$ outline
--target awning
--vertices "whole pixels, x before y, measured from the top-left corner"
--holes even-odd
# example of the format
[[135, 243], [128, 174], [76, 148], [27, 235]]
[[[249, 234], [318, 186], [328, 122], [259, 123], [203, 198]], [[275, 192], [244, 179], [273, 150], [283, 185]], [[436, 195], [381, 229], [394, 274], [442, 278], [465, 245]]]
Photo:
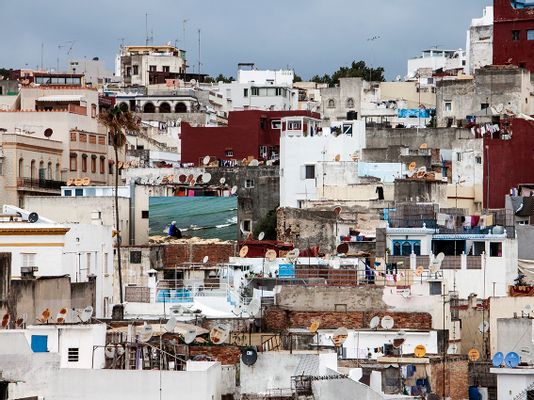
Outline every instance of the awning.
[[81, 95], [50, 95], [48, 96], [44, 96], [37, 98], [38, 103], [39, 102], [75, 102], [86, 101], [85, 96]]

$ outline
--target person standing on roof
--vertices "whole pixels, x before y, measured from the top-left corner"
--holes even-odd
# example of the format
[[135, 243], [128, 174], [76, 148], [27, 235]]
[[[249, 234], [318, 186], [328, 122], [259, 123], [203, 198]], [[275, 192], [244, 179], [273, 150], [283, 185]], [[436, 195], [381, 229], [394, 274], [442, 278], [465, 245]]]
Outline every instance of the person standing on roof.
[[171, 225], [169, 227], [168, 235], [175, 238], [180, 239], [182, 238], [182, 235], [180, 230], [176, 225], [176, 221], [172, 221]]

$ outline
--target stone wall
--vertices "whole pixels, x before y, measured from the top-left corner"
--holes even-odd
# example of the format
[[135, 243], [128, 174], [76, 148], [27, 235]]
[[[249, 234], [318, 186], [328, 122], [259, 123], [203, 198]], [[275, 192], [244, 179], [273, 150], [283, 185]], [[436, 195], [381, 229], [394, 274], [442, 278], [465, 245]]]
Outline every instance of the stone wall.
[[[468, 398], [469, 380], [469, 373], [468, 362], [465, 358], [459, 357], [450, 358], [449, 355], [445, 363], [440, 359], [431, 359], [430, 367], [431, 371], [431, 382], [430, 382], [433, 393], [439, 396], [449, 397], [452, 400], [459, 400]], [[443, 368], [445, 365], [445, 375], [443, 372]], [[443, 388], [443, 384], [445, 381], [445, 388]]]
[[205, 355], [212, 358], [215, 361], [219, 361], [223, 365], [232, 365], [239, 364], [240, 358], [241, 353], [239, 347], [229, 345], [211, 346], [189, 346], [189, 354], [190, 358], [194, 358], [196, 356]]
[[163, 264], [164, 268], [173, 268], [178, 265], [185, 263], [202, 263], [204, 257], [208, 256], [209, 259], [206, 265], [215, 265], [221, 263], [228, 263], [229, 258], [237, 254], [237, 242], [220, 242], [220, 243], [184, 241], [179, 243], [170, 243], [163, 246]]

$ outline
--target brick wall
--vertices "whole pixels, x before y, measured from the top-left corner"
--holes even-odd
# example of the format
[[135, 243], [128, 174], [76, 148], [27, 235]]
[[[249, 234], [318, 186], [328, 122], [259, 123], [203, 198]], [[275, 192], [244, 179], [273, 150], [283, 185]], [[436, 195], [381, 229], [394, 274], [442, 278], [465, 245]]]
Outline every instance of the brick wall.
[[235, 346], [223, 345], [218, 346], [189, 346], [189, 355], [191, 359], [198, 355], [205, 355], [210, 357], [214, 360], [219, 361], [223, 365], [234, 365], [240, 363], [240, 351], [239, 347]]
[[[457, 357], [454, 359], [447, 359], [445, 366], [445, 377], [443, 374], [443, 364], [442, 360], [438, 359], [431, 360], [431, 386], [432, 392], [441, 397], [445, 392], [445, 397], [450, 397], [451, 400], [459, 400], [468, 398], [468, 391], [469, 385], [468, 381], [469, 377], [468, 360]], [[445, 379], [445, 390], [443, 393], [443, 387], [444, 377]]]
[[163, 246], [163, 267], [172, 268], [177, 265], [190, 262], [201, 263], [205, 255], [209, 257], [208, 265], [215, 265], [219, 263], [227, 263], [230, 257], [235, 255], [236, 244], [232, 243], [205, 243], [186, 242], [182, 243], [173, 243]]
[[268, 331], [276, 332], [290, 328], [305, 328], [309, 326], [312, 321], [318, 321], [322, 329], [331, 329], [343, 326], [347, 328], [367, 328], [371, 319], [375, 316], [381, 317], [387, 314], [393, 317], [395, 321], [395, 328], [404, 329], [420, 329], [424, 330], [431, 329], [432, 322], [431, 315], [427, 313], [387, 312], [363, 312], [359, 311], [339, 312], [328, 312], [288, 311], [275, 306], [266, 310], [264, 314], [264, 328]]

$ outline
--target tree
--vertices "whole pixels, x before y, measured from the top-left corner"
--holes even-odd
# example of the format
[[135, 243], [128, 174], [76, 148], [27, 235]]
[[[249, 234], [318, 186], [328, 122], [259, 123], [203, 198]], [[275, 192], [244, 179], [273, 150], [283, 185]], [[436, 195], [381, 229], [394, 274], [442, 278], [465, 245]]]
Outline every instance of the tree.
[[295, 73], [294, 74], [293, 82], [295, 83], [298, 82], [302, 82], [303, 80], [300, 76]]
[[123, 149], [127, 143], [126, 135], [126, 131], [132, 131], [137, 132], [140, 128], [139, 120], [130, 112], [124, 110], [118, 106], [115, 106], [107, 111], [101, 112], [98, 117], [99, 122], [105, 126], [109, 131], [109, 136], [114, 150], [115, 160], [115, 178], [114, 187], [115, 191], [114, 195], [115, 209], [115, 222], [117, 234], [117, 257], [120, 292], [120, 303], [123, 304], [123, 291], [122, 276], [121, 253], [121, 236], [119, 220], [118, 188], [119, 180], [119, 171], [118, 167], [119, 149]]
[[234, 78], [230, 76], [231, 77], [226, 77], [221, 73], [216, 77], [214, 78], [210, 76], [208, 77], [206, 77], [205, 82], [208, 83], [216, 83], [221, 81], [224, 83], [229, 83], [234, 80]]
[[254, 236], [257, 238], [260, 232], [264, 232], [266, 240], [277, 240], [276, 226], [277, 228], [277, 221], [276, 208], [269, 211], [259, 222], [256, 226], [254, 230]]
[[365, 61], [353, 61], [349, 67], [341, 67], [331, 75], [325, 74], [322, 76], [316, 75], [311, 78], [311, 81], [318, 83], [325, 83], [331, 86], [339, 85], [339, 79], [342, 78], [359, 77], [369, 81], [376, 81], [381, 82], [385, 81], [384, 74], [384, 69], [381, 67], [373, 68], [366, 65]]
[[0, 76], [1, 78], [6, 80], [10, 78], [10, 75], [11, 71], [7, 69], [4, 68], [0, 68]]

